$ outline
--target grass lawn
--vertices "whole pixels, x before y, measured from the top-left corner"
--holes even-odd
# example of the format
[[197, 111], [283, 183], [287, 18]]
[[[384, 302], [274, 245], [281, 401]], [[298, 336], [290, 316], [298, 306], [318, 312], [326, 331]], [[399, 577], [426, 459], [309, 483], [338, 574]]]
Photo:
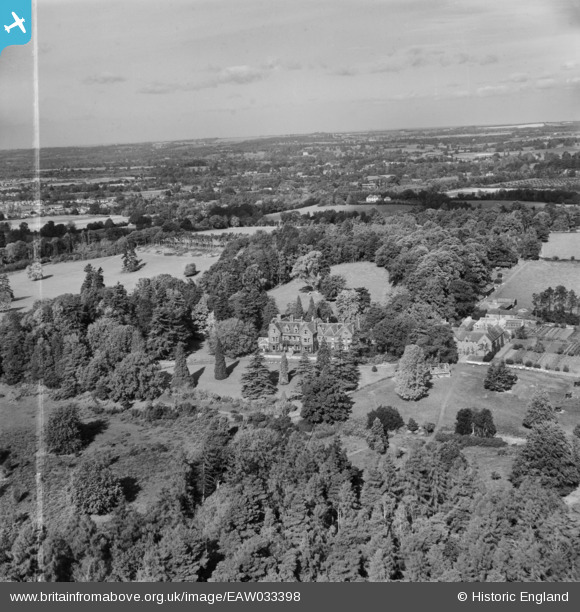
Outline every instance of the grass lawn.
[[[387, 272], [384, 268], [380, 268], [371, 262], [356, 262], [336, 265], [331, 267], [331, 274], [343, 275], [347, 282], [347, 288], [366, 287], [371, 295], [371, 301], [384, 302], [392, 289]], [[274, 297], [281, 312], [285, 311], [287, 304], [295, 301], [298, 295], [302, 298], [303, 309], [307, 310], [310, 297], [307, 293], [300, 293], [305, 282], [295, 279], [286, 284], [269, 291], [268, 294]], [[323, 299], [323, 295], [316, 291], [312, 291], [311, 294], [316, 304]]]
[[580, 259], [580, 233], [572, 232], [550, 233], [549, 241], [542, 246], [541, 257], [551, 258], [555, 256], [561, 259], [570, 259], [573, 255], [576, 259]]
[[576, 293], [580, 293], [580, 262], [555, 262], [538, 260], [521, 262], [507, 273], [504, 283], [492, 294], [491, 298], [517, 298], [516, 310], [522, 308], [532, 311], [532, 295], [543, 291], [550, 287], [554, 288], [559, 285], [564, 285], [568, 290], [573, 289]]
[[200, 255], [167, 255], [150, 249], [137, 251], [138, 256], [145, 264], [143, 268], [133, 273], [122, 273], [121, 255], [100, 258], [88, 260], [66, 262], [44, 265], [45, 278], [40, 281], [31, 281], [24, 270], [8, 274], [15, 298], [12, 304], [12, 309], [25, 310], [29, 309], [36, 300], [44, 298], [54, 298], [65, 293], [78, 293], [80, 289], [85, 276], [84, 269], [89, 263], [96, 267], [103, 267], [105, 284], [110, 287], [120, 281], [129, 292], [133, 290], [140, 278], [149, 278], [162, 274], [168, 274], [185, 279], [183, 271], [187, 263], [195, 263], [201, 274], [217, 261], [217, 257], [212, 257], [206, 254]]
[[[196, 388], [225, 397], [241, 399], [241, 378], [252, 356], [246, 356], [234, 359], [226, 358], [226, 362], [229, 374], [228, 378], [220, 381], [215, 380], [214, 373], [215, 357], [208, 352], [207, 343], [203, 343], [199, 349], [188, 357], [187, 362], [189, 370], [198, 383]], [[289, 372], [291, 379], [289, 385], [278, 386], [278, 397], [284, 391], [288, 397], [293, 390], [297, 381], [292, 379], [293, 374], [298, 362], [289, 361]], [[266, 363], [272, 375], [273, 382], [277, 383], [279, 368], [278, 363]], [[174, 362], [166, 362], [164, 370], [173, 371]]]
[[445, 429], [453, 429], [457, 411], [462, 408], [489, 408], [492, 412], [499, 435], [504, 434], [519, 437], [527, 435], [521, 424], [527, 409], [527, 404], [536, 389], [544, 389], [549, 393], [553, 404], [564, 407], [564, 412], [558, 415], [558, 421], [567, 432], [571, 432], [574, 427], [580, 420], [580, 406], [577, 400], [564, 402], [565, 393], [572, 388], [572, 380], [547, 373], [530, 371], [518, 371], [519, 380], [510, 392], [499, 393], [485, 390], [483, 384], [487, 370], [487, 366], [476, 366], [465, 364], [453, 365], [451, 378], [435, 379], [428, 396], [416, 402], [405, 402], [394, 391], [395, 382], [392, 378], [383, 380], [357, 391], [352, 395], [355, 401], [352, 417], [366, 419], [366, 414], [379, 405], [390, 405], [397, 408], [406, 422], [411, 416], [421, 425], [426, 422], [433, 422]]

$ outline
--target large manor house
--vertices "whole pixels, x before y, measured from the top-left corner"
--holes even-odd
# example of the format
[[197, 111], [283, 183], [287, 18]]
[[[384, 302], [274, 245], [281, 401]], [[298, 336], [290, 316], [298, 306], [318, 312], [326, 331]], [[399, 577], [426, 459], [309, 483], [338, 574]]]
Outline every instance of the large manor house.
[[340, 345], [345, 351], [350, 347], [355, 330], [355, 325], [343, 323], [328, 323], [318, 319], [308, 321], [291, 316], [285, 317], [279, 315], [269, 324], [268, 337], [259, 338], [259, 346], [262, 351], [266, 352], [315, 353], [323, 339], [331, 349], [337, 349]]

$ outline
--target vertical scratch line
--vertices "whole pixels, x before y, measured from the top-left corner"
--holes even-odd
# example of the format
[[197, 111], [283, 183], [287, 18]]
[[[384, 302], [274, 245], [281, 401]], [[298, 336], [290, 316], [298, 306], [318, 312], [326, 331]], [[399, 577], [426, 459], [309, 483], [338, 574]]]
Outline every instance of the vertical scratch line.
[[[44, 567], [44, 549], [43, 545], [44, 535], [44, 458], [45, 454], [44, 443], [44, 402], [42, 381], [39, 381], [38, 390], [37, 440], [36, 469], [36, 498], [37, 504], [36, 515], [37, 541], [38, 551], [37, 555], [38, 571], [38, 582], [45, 582]], [[37, 21], [38, 13], [37, 0], [32, 0], [32, 39], [33, 61], [33, 111], [34, 139], [33, 143], [34, 155], [34, 184], [33, 188], [35, 201], [38, 207], [39, 225], [41, 209], [40, 155], [39, 80], [38, 43], [38, 30]], [[42, 300], [42, 279], [40, 279], [40, 297]]]

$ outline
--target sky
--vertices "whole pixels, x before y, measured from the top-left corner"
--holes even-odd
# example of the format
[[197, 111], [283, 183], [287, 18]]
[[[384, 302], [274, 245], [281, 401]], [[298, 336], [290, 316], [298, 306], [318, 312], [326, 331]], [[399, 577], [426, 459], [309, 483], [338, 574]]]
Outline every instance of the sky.
[[[38, 0], [38, 47], [40, 139], [41, 147], [175, 140], [214, 137], [238, 137], [319, 132], [339, 132], [461, 125], [489, 125], [580, 119], [580, 0], [155, 0]], [[0, 148], [28, 148], [33, 144], [33, 45], [8, 47], [0, 54]]]

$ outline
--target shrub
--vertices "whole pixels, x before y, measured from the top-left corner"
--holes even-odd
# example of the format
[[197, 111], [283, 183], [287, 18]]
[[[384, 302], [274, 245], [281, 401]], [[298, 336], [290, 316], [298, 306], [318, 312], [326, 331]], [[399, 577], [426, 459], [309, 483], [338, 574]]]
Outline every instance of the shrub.
[[376, 366], [377, 365], [373, 365], [371, 369], [372, 372], [377, 372], [378, 370]]
[[526, 360], [525, 365], [527, 367], [532, 367], [533, 365], [532, 361], [530, 360]]
[[565, 372], [569, 372], [569, 367], [568, 365], [564, 365], [562, 369], [564, 373]]
[[436, 425], [436, 424], [431, 422], [427, 422], [423, 424], [423, 428], [427, 434], [431, 434], [434, 432]]
[[119, 482], [110, 469], [101, 461], [97, 459], [89, 459], [81, 464], [73, 474], [72, 483], [72, 501], [79, 511], [88, 514], [95, 514], [99, 515], [109, 513], [120, 501], [122, 497], [122, 490]]
[[550, 370], [551, 368], [549, 363], [547, 363], [544, 365], [544, 369], [546, 370]]
[[413, 433], [417, 431], [419, 427], [418, 423], [412, 418], [410, 418], [407, 425], [407, 429], [411, 432]]
[[79, 452], [82, 447], [82, 433], [81, 422], [79, 417], [78, 408], [75, 404], [68, 404], [66, 405], [57, 407], [50, 415], [45, 428], [45, 440], [49, 451], [56, 454], [73, 454]]
[[536, 363], [532, 366], [536, 369], [540, 369], [541, 367], [542, 366], [538, 363]]
[[491, 474], [491, 479], [493, 480], [497, 480], [501, 479], [501, 475], [496, 471], [493, 471]]
[[507, 365], [513, 365], [514, 363], [514, 359], [510, 358], [507, 358], [505, 361]]
[[557, 366], [553, 369], [558, 372], [560, 371], [560, 370], [559, 366]]
[[188, 263], [185, 267], [184, 274], [186, 277], [190, 277], [196, 275], [197, 273], [196, 263]]
[[404, 422], [400, 414], [397, 409], [390, 406], [380, 406], [367, 414], [367, 428], [371, 428], [375, 419], [378, 418], [382, 424], [386, 434], [389, 431], [394, 431], [404, 426]]
[[580, 438], [580, 423], [576, 425], [573, 431], [573, 435], [579, 438]]
[[515, 343], [513, 346], [514, 351], [515, 350], [519, 350], [523, 348], [523, 344], [519, 343]]

